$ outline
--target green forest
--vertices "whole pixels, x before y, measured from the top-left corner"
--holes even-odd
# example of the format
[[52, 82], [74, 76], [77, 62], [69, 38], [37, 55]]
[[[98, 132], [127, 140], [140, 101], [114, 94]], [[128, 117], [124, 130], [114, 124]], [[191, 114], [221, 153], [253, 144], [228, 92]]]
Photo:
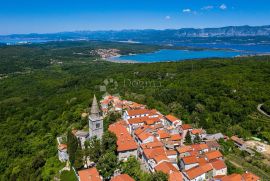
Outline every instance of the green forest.
[[247, 57], [228, 59], [210, 59], [175, 62], [143, 64], [123, 64], [107, 62], [89, 53], [92, 49], [103, 48], [119, 48], [122, 54], [146, 52], [154, 51], [163, 48], [162, 46], [105, 42], [91, 41], [93, 42], [53, 42], [49, 43], [18, 46], [4, 46], [0, 47], [0, 176], [1, 180], [52, 180], [58, 172], [64, 165], [58, 161], [56, 137], [65, 133], [72, 128], [83, 128], [87, 125], [87, 121], [81, 117], [81, 113], [87, 111], [92, 98], [95, 93], [99, 100], [104, 93], [99, 90], [105, 79], [113, 79], [117, 86], [108, 84], [107, 91], [112, 94], [119, 94], [122, 98], [136, 101], [145, 104], [150, 108], [155, 108], [165, 114], [172, 113], [188, 123], [204, 128], [210, 133], [221, 132], [226, 135], [230, 136], [235, 134], [246, 139], [252, 136], [260, 138], [265, 141], [270, 141], [270, 119], [257, 111], [258, 104], [264, 104], [263, 108], [266, 112], [269, 108], [270, 92], [270, 56]]

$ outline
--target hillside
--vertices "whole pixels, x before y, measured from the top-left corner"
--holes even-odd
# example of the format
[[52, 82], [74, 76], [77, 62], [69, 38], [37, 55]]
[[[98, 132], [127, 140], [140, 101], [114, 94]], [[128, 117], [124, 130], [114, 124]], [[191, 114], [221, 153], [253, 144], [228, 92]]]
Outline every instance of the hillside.
[[118, 83], [116, 87], [109, 85], [108, 90], [112, 93], [118, 93], [125, 98], [136, 101], [157, 109], [165, 114], [170, 112], [180, 117], [187, 123], [191, 123], [204, 128], [209, 132], [221, 132], [229, 136], [236, 134], [244, 138], [255, 136], [270, 142], [270, 119], [259, 114], [256, 109], [258, 104], [266, 102], [270, 99], [270, 58], [266, 56], [247, 58], [223, 59], [214, 59], [168, 63], [140, 64], [120, 64], [101, 61], [98, 57], [88, 54], [90, 50], [101, 47], [117, 47], [124, 53], [145, 52], [152, 51], [161, 47], [156, 46], [112, 44], [104, 42], [102, 43], [66, 42], [38, 45], [16, 46], [8, 46], [0, 47], [0, 91], [0, 130], [1, 134], [0, 143], [0, 178], [4, 180], [51, 180], [62, 166], [57, 160], [56, 137], [64, 132], [71, 126], [82, 128], [88, 123], [80, 115], [88, 107], [94, 93], [100, 98], [104, 92], [100, 92], [99, 86], [103, 84], [103, 80], [111, 78]]

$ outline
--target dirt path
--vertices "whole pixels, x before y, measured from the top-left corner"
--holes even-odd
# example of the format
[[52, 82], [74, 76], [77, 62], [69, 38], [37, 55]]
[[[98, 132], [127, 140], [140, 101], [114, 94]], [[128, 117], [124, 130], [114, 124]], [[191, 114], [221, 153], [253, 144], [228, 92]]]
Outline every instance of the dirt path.
[[270, 115], [269, 115], [261, 109], [261, 106], [264, 104], [260, 104], [257, 106], [257, 110], [264, 115], [270, 118]]

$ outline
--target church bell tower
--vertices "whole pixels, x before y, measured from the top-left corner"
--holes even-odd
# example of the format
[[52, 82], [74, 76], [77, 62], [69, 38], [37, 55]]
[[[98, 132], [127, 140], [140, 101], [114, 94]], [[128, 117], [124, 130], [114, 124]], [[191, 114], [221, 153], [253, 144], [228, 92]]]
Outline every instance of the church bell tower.
[[97, 102], [96, 96], [94, 94], [94, 96], [90, 112], [89, 117], [89, 133], [90, 139], [94, 137], [95, 136], [99, 139], [101, 139], [103, 134], [103, 117], [101, 116], [99, 106]]

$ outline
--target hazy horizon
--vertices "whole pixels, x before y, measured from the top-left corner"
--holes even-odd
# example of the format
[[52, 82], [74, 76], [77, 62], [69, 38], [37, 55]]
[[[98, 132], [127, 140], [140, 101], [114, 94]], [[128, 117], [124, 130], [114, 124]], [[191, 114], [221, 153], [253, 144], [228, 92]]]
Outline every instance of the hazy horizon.
[[68, 0], [64, 1], [42, 0], [38, 1], [32, 0], [25, 1], [15, 0], [9, 0], [2, 3], [0, 7], [0, 35], [39, 33], [39, 34], [46, 33], [66, 32], [75, 31], [119, 30], [128, 29], [169, 29], [194, 28], [222, 27], [227, 26], [241, 26], [243, 25], [258, 26], [269, 24], [270, 14], [269, 10], [270, 2], [267, 0], [261, 0], [256, 2], [249, 0], [218, 0], [214, 1], [210, 0], [173, 0], [169, 1], [161, 0], [139, 0], [134, 2], [123, 0], [106, 0], [108, 1], [93, 0], [89, 1], [85, 0]]
[[104, 30], [106, 29], [89, 30], [73, 30], [67, 31], [49, 32], [43, 32], [39, 33], [35, 32], [25, 33], [20, 33], [4, 34], [0, 34], [0, 36], [18, 35], [22, 35], [37, 34], [54, 34], [61, 33], [78, 32], [97, 32], [108, 31], [106, 32], [113, 31], [130, 31], [135, 30], [133, 31], [140, 30], [156, 30], [160, 31], [167, 30], [172, 30], [189, 29], [202, 29], [213, 28], [217, 28], [232, 27], [230, 26], [237, 27], [246, 26], [253, 27], [257, 27], [270, 26], [270, 22], [269, 24], [257, 25], [230, 25], [226, 26], [210, 27], [191, 27], [173, 28], [155, 29], [154, 28], [142, 29], [110, 29]]

